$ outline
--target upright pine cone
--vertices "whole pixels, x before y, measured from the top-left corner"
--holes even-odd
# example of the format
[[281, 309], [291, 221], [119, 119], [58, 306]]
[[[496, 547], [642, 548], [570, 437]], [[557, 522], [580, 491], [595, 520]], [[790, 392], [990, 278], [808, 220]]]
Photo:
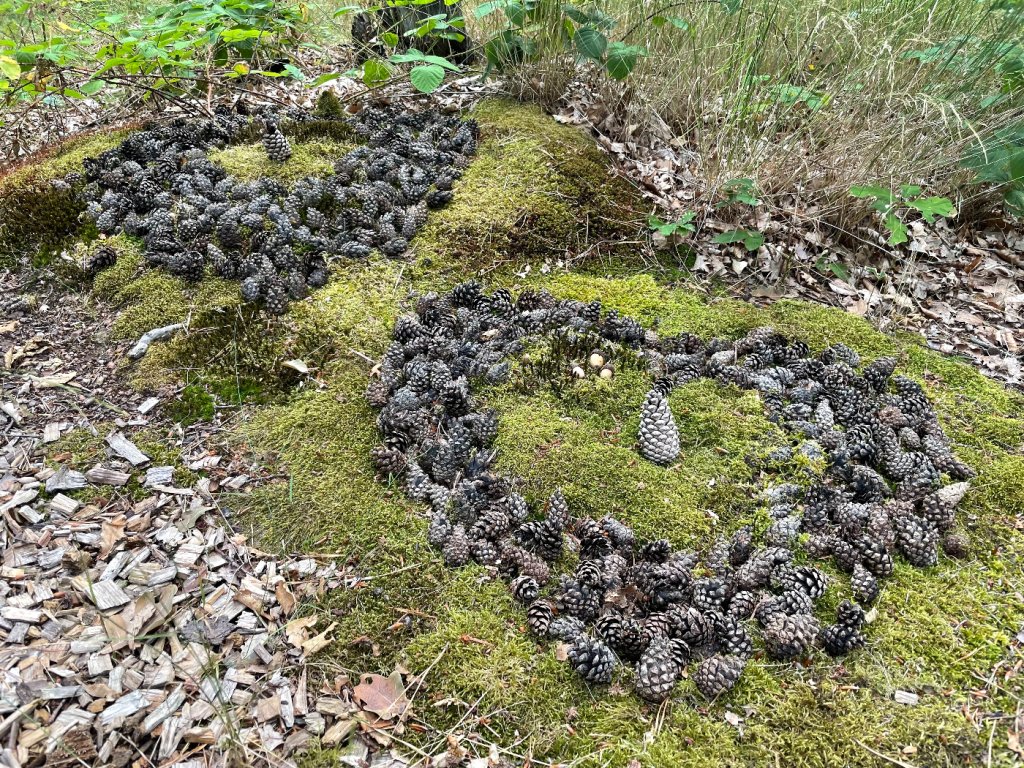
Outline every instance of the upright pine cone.
[[680, 450], [679, 434], [667, 400], [662, 393], [652, 389], [648, 394], [642, 410], [639, 431], [639, 449], [642, 456], [655, 463], [667, 465], [678, 457]]
[[665, 638], [655, 638], [643, 653], [637, 667], [635, 684], [638, 695], [647, 701], [660, 702], [668, 697], [679, 678], [686, 659], [685, 644]]
[[288, 159], [292, 155], [292, 150], [289, 141], [281, 132], [276, 122], [268, 121], [265, 128], [265, 132], [262, 142], [269, 158], [275, 162], [282, 162]]

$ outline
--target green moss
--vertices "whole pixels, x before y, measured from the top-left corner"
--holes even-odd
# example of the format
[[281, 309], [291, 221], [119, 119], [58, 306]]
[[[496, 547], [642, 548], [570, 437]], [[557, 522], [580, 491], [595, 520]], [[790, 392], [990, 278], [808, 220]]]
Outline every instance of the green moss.
[[116, 146], [129, 131], [89, 134], [71, 139], [41, 154], [29, 157], [18, 166], [0, 177], [0, 265], [12, 265], [20, 258], [31, 256], [36, 264], [47, 263], [66, 240], [80, 228], [80, 215], [85, 206], [78, 190], [67, 186], [56, 188], [50, 182], [72, 171], [81, 171], [83, 159]]
[[57, 178], [71, 172], [81, 172], [84, 159], [98, 155], [104, 151], [115, 148], [133, 129], [96, 132], [77, 135], [37, 155], [30, 156], [12, 170], [0, 177], [0, 195], [27, 182]]
[[636, 192], [625, 181], [613, 175], [605, 158], [585, 134], [576, 129], [556, 124], [539, 109], [497, 100], [485, 100], [471, 114], [480, 124], [482, 137], [479, 152], [456, 186], [454, 202], [433, 214], [413, 243], [420, 267], [416, 275], [428, 282], [452, 282], [475, 270], [511, 272], [528, 262], [543, 259], [581, 259], [585, 251], [594, 260], [613, 254], [628, 259], [631, 248], [619, 247], [622, 240], [635, 239], [642, 205]]
[[212, 395], [202, 386], [198, 384], [191, 384], [183, 389], [182, 393], [171, 405], [168, 410], [168, 415], [175, 421], [184, 426], [189, 426], [198, 421], [208, 421], [213, 418], [215, 405], [215, 401]]
[[220, 165], [230, 174], [241, 180], [249, 181], [268, 176], [287, 184], [308, 176], [325, 176], [333, 173], [334, 162], [355, 147], [355, 143], [319, 137], [292, 143], [292, 157], [281, 163], [271, 161], [260, 143], [234, 145], [220, 150], [210, 151], [209, 156], [212, 161]]

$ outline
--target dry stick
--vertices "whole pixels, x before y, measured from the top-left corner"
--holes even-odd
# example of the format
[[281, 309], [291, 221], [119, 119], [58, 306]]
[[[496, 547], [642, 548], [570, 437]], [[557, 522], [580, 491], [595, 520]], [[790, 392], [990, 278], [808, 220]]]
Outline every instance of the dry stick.
[[857, 739], [853, 739], [854, 742], [875, 756], [902, 768], [918, 768], [912, 764], [903, 761], [886, 755], [870, 747]]

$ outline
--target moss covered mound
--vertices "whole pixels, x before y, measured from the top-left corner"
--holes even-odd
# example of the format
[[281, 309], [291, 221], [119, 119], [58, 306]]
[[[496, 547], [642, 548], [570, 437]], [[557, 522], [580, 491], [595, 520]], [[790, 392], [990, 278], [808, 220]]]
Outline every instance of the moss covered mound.
[[[204, 392], [220, 394], [249, 381], [281, 391], [282, 362], [299, 357], [317, 382], [250, 411], [238, 435], [258, 455], [274, 458], [289, 479], [239, 499], [240, 518], [265, 547], [331, 554], [367, 578], [316, 606], [339, 622], [336, 642], [318, 661], [327, 676], [341, 670], [389, 672], [399, 663], [428, 677], [413, 706], [419, 727], [401, 736], [415, 748], [436, 754], [450, 729], [479, 744], [498, 742], [518, 755], [583, 765], [875, 765], [893, 758], [916, 765], [979, 764], [1005, 753], [1007, 722], [996, 713], [1014, 712], [1022, 690], [1014, 671], [1024, 553], [1024, 399], [985, 379], [968, 366], [924, 349], [913, 338], [884, 336], [856, 317], [800, 303], [782, 302], [767, 310], [731, 300], [705, 304], [682, 286], [666, 285], [643, 273], [624, 247], [607, 244], [636, 230], [637, 197], [611, 177], [587, 136], [552, 122], [536, 110], [490, 101], [475, 110], [484, 132], [479, 156], [458, 184], [452, 205], [434, 213], [414, 242], [415, 262], [338, 263], [330, 284], [274, 322], [247, 312], [233, 287], [208, 279], [194, 286], [144, 269], [132, 243], [119, 242], [125, 256], [96, 282], [97, 295], [121, 308], [113, 333], [127, 338], [167, 322], [189, 320], [189, 331], [156, 348], [130, 373], [141, 386], [182, 377], [201, 412]], [[556, 648], [534, 642], [504, 585], [476, 566], [452, 572], [426, 544], [426, 510], [375, 479], [369, 453], [376, 442], [375, 414], [363, 398], [371, 359], [382, 354], [395, 316], [411, 307], [410, 292], [451, 285], [474, 273], [509, 287], [545, 288], [562, 297], [596, 299], [665, 332], [736, 337], [766, 323], [818, 350], [842, 340], [868, 359], [895, 354], [899, 371], [924, 383], [958, 454], [980, 471], [961, 507], [963, 524], [973, 540], [972, 559], [918, 571], [903, 564], [885, 585], [866, 648], [840, 663], [820, 656], [807, 667], [754, 660], [733, 692], [710, 705], [684, 679], [672, 704], [655, 712], [629, 693], [626, 672], [611, 689], [590, 690], [556, 656]], [[646, 378], [624, 369], [610, 382], [587, 380], [558, 391], [509, 385], [480, 394], [501, 412], [500, 469], [523, 478], [526, 495], [539, 500], [561, 485], [574, 509], [594, 516], [612, 511], [645, 535], [667, 535], [677, 546], [704, 548], [713, 538], [766, 515], [756, 500], [747, 455], [761, 453], [781, 439], [754, 394], [699, 381], [674, 392], [670, 402], [682, 435], [683, 460], [668, 470], [641, 461], [633, 448]], [[525, 264], [580, 255], [592, 249], [606, 258], [588, 263], [617, 277], [564, 272], [515, 278]], [[822, 619], [848, 589], [845, 576], [836, 573], [836, 583], [822, 601]], [[313, 749], [309, 764], [337, 764], [335, 752]], [[916, 707], [896, 703], [896, 690], [919, 694]], [[779, 478], [802, 478], [801, 467], [791, 466]]]
[[[1006, 661], [1018, 623], [1024, 541], [1014, 525], [1024, 510], [1024, 401], [963, 365], [921, 348], [913, 339], [883, 336], [857, 317], [790, 301], [763, 311], [738, 302], [700, 303], [682, 288], [664, 287], [646, 275], [612, 279], [569, 274], [530, 282], [567, 298], [605, 297], [607, 305], [674, 331], [736, 335], [766, 323], [818, 350], [842, 340], [870, 360], [881, 355], [897, 355], [900, 371], [926, 384], [959, 455], [980, 469], [961, 516], [973, 541], [973, 559], [965, 563], [943, 559], [936, 568], [920, 570], [901, 564], [880, 598], [867, 649], [840, 663], [822, 656], [806, 667], [755, 660], [734, 692], [709, 705], [686, 680], [677, 689], [675, 704], [662, 713], [647, 710], [626, 690], [590, 690], [555, 658], [555, 648], [535, 644], [505, 589], [476, 567], [449, 572], [425, 543], [425, 511], [405, 501], [402, 491], [375, 483], [368, 453], [376, 439], [373, 413], [362, 398], [366, 370], [348, 359], [335, 364], [325, 389], [257, 413], [245, 431], [254, 448], [276, 452], [290, 476], [287, 488], [259, 492], [247, 517], [261, 539], [286, 549], [343, 553], [369, 578], [365, 587], [335, 594], [323, 607], [342, 619], [339, 640], [324, 663], [388, 671], [399, 661], [416, 672], [432, 667], [418, 715], [438, 734], [465, 722], [469, 705], [477, 716], [501, 712], [478, 726], [481, 739], [525, 740], [520, 749], [546, 759], [592, 765], [704, 765], [771, 764], [776, 754], [792, 765], [873, 765], [884, 755], [914, 754], [919, 764], [958, 763], [984, 754], [988, 737], [971, 719], [1010, 705], [1019, 688], [1008, 682], [979, 693], [980, 684]], [[522, 476], [527, 494], [538, 500], [560, 485], [574, 509], [594, 516], [613, 512], [645, 535], [666, 535], [681, 547], [705, 548], [716, 534], [763, 518], [745, 458], [778, 443], [779, 435], [764, 419], [756, 395], [702, 381], [676, 391], [671, 402], [683, 439], [683, 461], [667, 471], [639, 460], [634, 450], [639, 406], [648, 384], [639, 373], [625, 372], [609, 382], [587, 380], [557, 393], [546, 388], [526, 393], [512, 384], [483, 394], [501, 413], [501, 469]], [[833, 570], [834, 584], [821, 604], [824, 619], [848, 590], [847, 577]], [[911, 708], [893, 700], [896, 690], [918, 693], [921, 701]], [[414, 619], [410, 631], [393, 629], [403, 613]], [[741, 729], [725, 720], [726, 711], [740, 714]], [[796, 465], [779, 479], [804, 477]], [[425, 735], [421, 747], [438, 747]]]
[[543, 261], [577, 263], [586, 259], [597, 262], [604, 258], [633, 262], [631, 242], [644, 227], [642, 205], [634, 188], [611, 172], [607, 159], [584, 132], [557, 124], [539, 109], [491, 99], [478, 105], [471, 114], [481, 125], [481, 150], [456, 187], [454, 203], [434, 213], [414, 243], [418, 275], [427, 281], [443, 284], [455, 282], [476, 271], [511, 274], [532, 262]]
[[0, 266], [11, 266], [24, 257], [33, 257], [37, 261], [46, 261], [57, 247], [79, 229], [79, 216], [85, 208], [78, 189], [65, 185], [56, 187], [51, 183], [72, 172], [81, 172], [83, 160], [116, 146], [131, 130], [127, 128], [118, 131], [84, 134], [70, 139], [29, 158], [0, 176]]

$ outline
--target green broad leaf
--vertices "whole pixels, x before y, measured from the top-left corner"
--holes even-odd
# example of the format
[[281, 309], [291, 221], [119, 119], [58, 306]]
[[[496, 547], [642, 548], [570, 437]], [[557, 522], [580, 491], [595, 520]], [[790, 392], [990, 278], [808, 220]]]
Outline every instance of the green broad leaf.
[[81, 92], [88, 96], [91, 96], [96, 94], [106, 86], [106, 82], [102, 80], [90, 80], [81, 87]]
[[596, 61], [602, 60], [608, 47], [608, 41], [606, 37], [596, 30], [588, 27], [584, 27], [577, 30], [574, 37], [574, 42], [576, 47], [580, 54], [589, 59]]
[[69, 88], [66, 88], [61, 91], [61, 95], [69, 98], [76, 99], [81, 99], [86, 98], [84, 94], [77, 90]]
[[484, 18], [503, 8], [506, 4], [506, 0], [489, 0], [489, 2], [483, 3], [473, 10], [475, 18], [480, 19]]
[[893, 193], [888, 189], [878, 186], [852, 186], [849, 191], [850, 195], [856, 198], [877, 198], [887, 203], [891, 203], [893, 199]]
[[815, 263], [815, 268], [822, 272], [830, 272], [841, 280], [848, 281], [849, 277], [849, 272], [842, 263], [828, 260], [824, 255]]
[[682, 18], [674, 16], [666, 16], [656, 15], [651, 20], [652, 24], [657, 27], [661, 27], [667, 24], [683, 31], [690, 32], [693, 28], [690, 22]]
[[243, 40], [258, 38], [264, 33], [260, 30], [256, 29], [233, 29], [226, 30], [221, 34], [221, 38], [224, 42], [229, 43], [239, 42]]
[[390, 32], [385, 32], [380, 35], [381, 42], [390, 47], [394, 47], [398, 45], [400, 41], [399, 37], [396, 33]]
[[444, 69], [436, 64], [423, 64], [415, 67], [409, 72], [411, 84], [418, 90], [423, 93], [431, 93], [439, 87], [444, 79]]
[[459, 67], [444, 57], [433, 55], [428, 55], [415, 48], [411, 48], [407, 52], [394, 54], [389, 57], [390, 61], [396, 63], [424, 63], [433, 64], [455, 72], [460, 71]]
[[923, 191], [921, 187], [917, 185], [905, 184], [900, 186], [900, 194], [905, 199], [913, 198], [919, 196]]
[[736, 13], [741, 8], [743, 0], [719, 0], [720, 4], [727, 13], [732, 14]]
[[385, 63], [379, 60], [374, 59], [370, 59], [363, 63], [363, 72], [362, 79], [365, 85], [371, 86], [387, 82], [391, 77], [391, 71]]
[[502, 7], [511, 25], [515, 27], [521, 27], [525, 24], [527, 16], [527, 9], [522, 3], [515, 0], [510, 0]]
[[7, 56], [0, 56], [0, 74], [11, 80], [16, 80], [20, 77], [21, 71], [20, 65], [14, 58]]
[[353, 5], [349, 5], [336, 9], [332, 15], [336, 18], [351, 13], [356, 13], [364, 11], [361, 6]]
[[1024, 180], [1024, 149], [1017, 149], [1009, 155], [1006, 161], [1006, 180], [1015, 183]]
[[1024, 214], [1024, 190], [1019, 187], [1013, 187], [1008, 190], [1004, 197], [1004, 205], [1008, 212], [1019, 216]]
[[908, 233], [906, 225], [893, 213], [889, 213], [884, 219], [884, 224], [891, 234], [887, 241], [891, 245], [898, 245], [908, 242]]
[[336, 73], [326, 73], [322, 74], [309, 83], [309, 87], [316, 87], [335, 80], [343, 76], [342, 73], [334, 72]]
[[759, 232], [742, 229], [723, 232], [718, 234], [713, 237], [713, 242], [722, 244], [743, 243], [746, 250], [752, 252], [757, 250], [764, 242], [764, 236]]
[[640, 57], [647, 55], [647, 50], [641, 46], [629, 45], [619, 42], [615, 42], [608, 46], [607, 57], [605, 64], [606, 71], [613, 79], [622, 80], [629, 76], [635, 67]]
[[285, 71], [292, 75], [293, 78], [299, 81], [304, 81], [306, 78], [305, 74], [297, 67], [291, 64], [286, 64], [284, 67]]
[[926, 222], [930, 224], [934, 223], [936, 217], [950, 218], [956, 216], [958, 212], [956, 208], [948, 198], [942, 197], [922, 197], [907, 202], [908, 206], [919, 211]]

